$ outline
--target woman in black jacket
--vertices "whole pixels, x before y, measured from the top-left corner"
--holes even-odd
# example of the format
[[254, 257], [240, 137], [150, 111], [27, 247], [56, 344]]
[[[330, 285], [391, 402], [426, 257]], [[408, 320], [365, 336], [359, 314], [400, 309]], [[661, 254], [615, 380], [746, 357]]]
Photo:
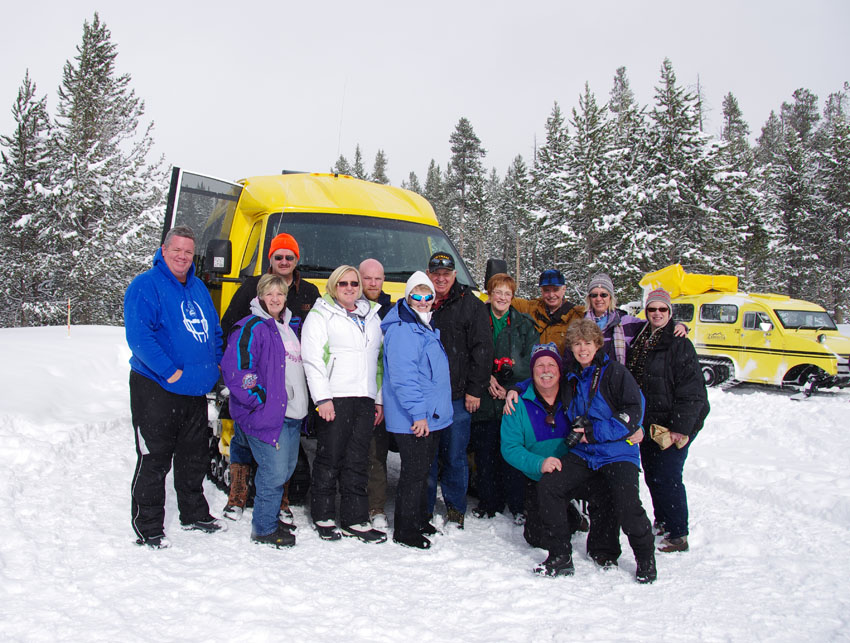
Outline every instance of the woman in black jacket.
[[627, 361], [627, 367], [639, 384], [646, 399], [644, 425], [650, 433], [652, 425], [667, 428], [671, 445], [664, 449], [653, 439], [644, 439], [640, 446], [641, 458], [645, 479], [653, 502], [655, 525], [664, 538], [657, 549], [662, 552], [688, 551], [688, 512], [687, 497], [682, 475], [684, 465], [691, 444], [702, 427], [710, 408], [701, 369], [694, 347], [689, 339], [675, 336], [670, 295], [662, 288], [648, 293], [645, 306], [648, 322], [630, 345]]

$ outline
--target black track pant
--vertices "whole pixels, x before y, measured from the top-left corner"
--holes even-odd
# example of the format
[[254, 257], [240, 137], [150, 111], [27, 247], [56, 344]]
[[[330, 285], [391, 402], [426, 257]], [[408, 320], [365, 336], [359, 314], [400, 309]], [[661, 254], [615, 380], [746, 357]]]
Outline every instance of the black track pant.
[[340, 525], [344, 527], [369, 521], [367, 486], [369, 462], [369, 451], [375, 416], [375, 401], [367, 397], [333, 398], [335, 419], [329, 423], [316, 416], [317, 447], [313, 467], [311, 490], [311, 515], [314, 522], [334, 519], [336, 490], [338, 483], [341, 495], [340, 506]]
[[394, 519], [394, 534], [403, 538], [410, 538], [421, 533], [421, 529], [426, 523], [428, 500], [428, 478], [430, 469], [436, 453], [439, 431], [431, 433], [427, 436], [418, 438], [412, 434], [395, 434], [396, 442], [400, 453], [401, 467], [397, 490]]
[[130, 379], [130, 397], [132, 421], [134, 427], [137, 462], [131, 486], [131, 519], [133, 528], [138, 537], [148, 538], [164, 534], [165, 478], [174, 463], [174, 483], [181, 523], [187, 524], [209, 517], [209, 508], [203, 493], [203, 482], [209, 462], [209, 433], [207, 425], [207, 404], [204, 396], [187, 396], [170, 393], [153, 381], [131, 370]]
[[[540, 514], [545, 529], [546, 547], [550, 552], [571, 553], [569, 526], [564, 504], [582, 484], [595, 479], [604, 479], [611, 493], [611, 505], [598, 507], [598, 512], [613, 512], [628, 540], [636, 558], [646, 557], [654, 551], [654, 538], [649, 521], [639, 498], [639, 468], [631, 462], [613, 462], [593, 471], [579, 455], [571, 453], [562, 459], [563, 467], [561, 471], [555, 471], [543, 475], [537, 486]], [[591, 525], [595, 518], [591, 514]]]

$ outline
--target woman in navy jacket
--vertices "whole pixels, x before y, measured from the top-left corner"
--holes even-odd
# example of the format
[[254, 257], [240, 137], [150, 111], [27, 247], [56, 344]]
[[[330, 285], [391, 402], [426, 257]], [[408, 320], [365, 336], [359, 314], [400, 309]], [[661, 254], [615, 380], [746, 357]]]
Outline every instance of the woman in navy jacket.
[[407, 282], [404, 297], [389, 313], [381, 324], [384, 335], [384, 354], [383, 404], [387, 431], [395, 434], [401, 460], [401, 469], [396, 496], [393, 541], [406, 546], [427, 550], [431, 544], [425, 534], [434, 534], [434, 528], [427, 521], [427, 478], [436, 450], [436, 432], [451, 425], [453, 417], [448, 357], [439, 337], [439, 331], [430, 326], [431, 312], [435, 294], [431, 281], [422, 271], [416, 271]]

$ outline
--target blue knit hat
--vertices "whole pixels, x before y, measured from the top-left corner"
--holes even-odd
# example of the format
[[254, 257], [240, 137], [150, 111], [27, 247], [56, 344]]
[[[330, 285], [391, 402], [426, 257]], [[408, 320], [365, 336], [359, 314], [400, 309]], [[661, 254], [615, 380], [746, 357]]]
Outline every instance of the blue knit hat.
[[553, 341], [545, 344], [537, 344], [532, 347], [530, 362], [530, 367], [533, 371], [534, 365], [536, 360], [542, 357], [551, 357], [557, 363], [559, 370], [563, 370], [563, 361], [557, 346]]

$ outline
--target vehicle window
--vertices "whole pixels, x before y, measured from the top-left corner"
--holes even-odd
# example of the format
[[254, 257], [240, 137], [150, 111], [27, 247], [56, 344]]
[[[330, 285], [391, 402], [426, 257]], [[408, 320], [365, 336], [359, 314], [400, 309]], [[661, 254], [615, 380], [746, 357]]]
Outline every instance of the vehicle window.
[[796, 329], [837, 330], [836, 326], [830, 315], [825, 311], [812, 311], [780, 310], [774, 310], [784, 328]]
[[203, 256], [208, 242], [213, 239], [228, 239], [237, 204], [241, 194], [243, 186], [183, 171], [180, 176], [180, 186], [171, 227], [186, 225], [192, 228], [196, 236], [196, 254]]
[[673, 320], [679, 322], [689, 322], [693, 321], [694, 315], [694, 304], [673, 304]]
[[706, 322], [723, 323], [733, 323], [737, 321], [738, 315], [738, 306], [731, 304], [703, 304], [700, 308], [700, 321]]
[[744, 316], [743, 328], [747, 330], [761, 330], [760, 325], [763, 323], [772, 323], [769, 316], [763, 312], [750, 311], [752, 312], [746, 312]]
[[[277, 213], [270, 216], [263, 248], [267, 247], [273, 237], [282, 232], [290, 234], [298, 241], [300, 253], [299, 269], [305, 278], [327, 278], [336, 267], [343, 264], [357, 266], [364, 258], [373, 257], [383, 264], [387, 281], [405, 282], [415, 270], [426, 270], [429, 257], [436, 251], [446, 251], [456, 258], [457, 282], [475, 287], [474, 282], [449, 239], [440, 228], [409, 222], [375, 217], [321, 213]], [[263, 270], [268, 268], [268, 259], [263, 252]]]
[[246, 248], [240, 268], [239, 276], [248, 276], [253, 274], [256, 264], [258, 255], [261, 227], [261, 222], [258, 221], [253, 225]]

